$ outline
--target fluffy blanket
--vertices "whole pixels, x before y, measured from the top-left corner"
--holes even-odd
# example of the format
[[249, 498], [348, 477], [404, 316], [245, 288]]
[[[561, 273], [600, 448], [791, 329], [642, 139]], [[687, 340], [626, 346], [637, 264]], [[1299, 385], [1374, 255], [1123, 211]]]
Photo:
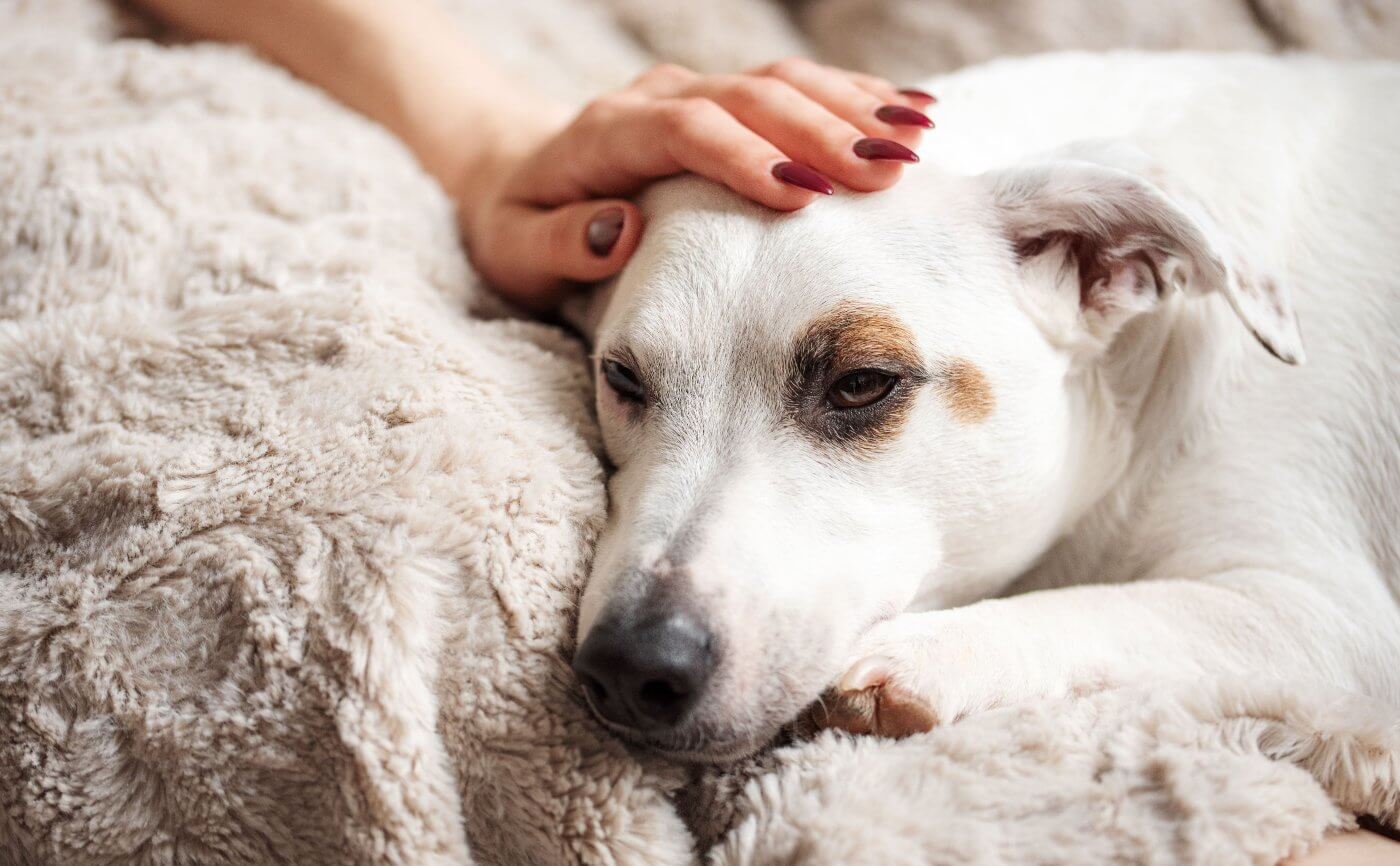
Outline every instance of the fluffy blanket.
[[[1368, 811], [1393, 822], [1400, 811], [1400, 729], [1393, 709], [1306, 689], [1239, 683], [1204, 684], [1187, 694], [1106, 693], [991, 712], [904, 742], [857, 740], [831, 733], [795, 742], [728, 771], [693, 772], [630, 753], [595, 726], [578, 700], [568, 667], [573, 611], [606, 504], [582, 346], [556, 329], [509, 319], [477, 288], [460, 251], [447, 202], [390, 136], [240, 49], [116, 37], [141, 30], [96, 0], [8, 0], [0, 15], [0, 231], [0, 864], [688, 864], [705, 855], [713, 864], [1116, 863], [1271, 864]], [[576, 97], [635, 73], [659, 45], [682, 41], [711, 67], [809, 47], [792, 18], [761, 0], [717, 1], [748, 36], [740, 42], [699, 24], [681, 41], [688, 4], [460, 0], [459, 7], [505, 59], [556, 93]]]

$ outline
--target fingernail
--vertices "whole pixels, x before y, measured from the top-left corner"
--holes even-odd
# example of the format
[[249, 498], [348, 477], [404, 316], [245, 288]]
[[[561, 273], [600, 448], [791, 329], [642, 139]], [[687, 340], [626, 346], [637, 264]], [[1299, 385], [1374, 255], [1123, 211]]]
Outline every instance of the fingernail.
[[930, 118], [918, 110], [904, 106], [892, 105], [884, 105], [876, 110], [875, 114], [878, 119], [888, 124], [897, 125], [916, 126], [924, 128], [931, 128], [935, 125]]
[[785, 161], [775, 165], [772, 170], [772, 174], [778, 179], [786, 183], [808, 190], [826, 195], [831, 195], [835, 192], [832, 186], [823, 176], [807, 166], [795, 162]]
[[601, 210], [589, 223], [586, 232], [586, 242], [591, 252], [599, 257], [606, 257], [612, 251], [620, 236], [625, 220], [624, 210], [618, 206]]
[[920, 161], [918, 155], [906, 146], [891, 140], [879, 138], [863, 138], [856, 142], [853, 148], [854, 153], [859, 157], [870, 160], [892, 160], [912, 163]]
[[937, 102], [937, 98], [933, 95], [922, 90], [914, 88], [902, 88], [897, 91], [901, 95], [920, 100], [925, 100], [931, 103]]

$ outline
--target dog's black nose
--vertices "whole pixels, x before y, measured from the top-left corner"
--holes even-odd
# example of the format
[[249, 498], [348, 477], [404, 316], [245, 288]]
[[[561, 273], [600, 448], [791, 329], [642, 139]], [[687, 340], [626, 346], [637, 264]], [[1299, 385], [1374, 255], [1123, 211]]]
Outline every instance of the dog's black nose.
[[573, 668], [599, 715], [612, 722], [640, 732], [659, 732], [677, 727], [701, 696], [714, 668], [711, 636], [697, 618], [682, 611], [670, 611], [632, 626], [604, 619], [595, 625], [574, 657]]

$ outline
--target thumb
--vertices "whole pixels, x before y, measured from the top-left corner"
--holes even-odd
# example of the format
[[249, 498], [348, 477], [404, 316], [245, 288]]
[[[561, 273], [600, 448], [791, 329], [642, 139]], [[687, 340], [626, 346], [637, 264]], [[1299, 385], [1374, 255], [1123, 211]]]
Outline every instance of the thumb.
[[637, 207], [628, 201], [611, 199], [577, 202], [546, 210], [520, 204], [499, 209], [495, 215], [496, 222], [489, 234], [491, 249], [483, 251], [490, 260], [490, 275], [508, 297], [535, 307], [548, 305], [564, 293], [563, 281], [595, 282], [617, 273], [636, 249], [643, 224]]

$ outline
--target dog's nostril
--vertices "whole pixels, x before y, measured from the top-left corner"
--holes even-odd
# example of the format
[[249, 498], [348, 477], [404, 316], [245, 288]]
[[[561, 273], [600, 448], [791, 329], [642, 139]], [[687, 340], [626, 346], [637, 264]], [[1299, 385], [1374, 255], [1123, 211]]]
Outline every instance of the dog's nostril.
[[640, 687], [638, 697], [643, 703], [659, 709], [669, 708], [685, 698], [685, 693], [679, 690], [669, 683], [661, 680], [649, 680]]
[[593, 677], [585, 675], [580, 675], [580, 679], [584, 688], [595, 701], [599, 703], [606, 701], [608, 696], [607, 690], [601, 682]]

